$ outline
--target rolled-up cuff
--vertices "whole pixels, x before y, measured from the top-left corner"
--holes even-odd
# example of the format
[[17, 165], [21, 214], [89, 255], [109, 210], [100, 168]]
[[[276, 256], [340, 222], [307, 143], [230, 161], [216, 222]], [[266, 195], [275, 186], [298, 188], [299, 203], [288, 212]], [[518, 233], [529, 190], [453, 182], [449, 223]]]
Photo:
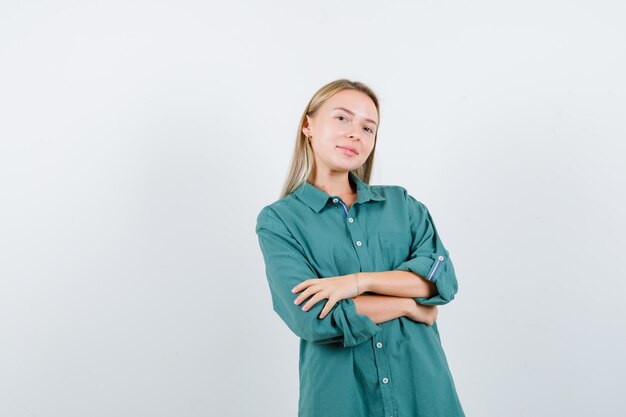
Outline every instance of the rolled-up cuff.
[[406, 261], [399, 265], [396, 269], [400, 270], [411, 271], [423, 277], [427, 280], [435, 284], [437, 290], [437, 294], [431, 297], [414, 297], [415, 302], [425, 305], [442, 305], [451, 301], [454, 297], [458, 289], [458, 287], [453, 266], [447, 255], [436, 255], [431, 256], [421, 256]]
[[432, 282], [436, 282], [432, 279], [427, 278], [430, 277], [437, 279], [433, 274], [435, 271], [436, 265], [435, 258], [430, 257], [426, 256], [419, 256], [412, 259], [407, 260], [396, 267], [395, 270], [411, 271]]
[[333, 310], [333, 319], [342, 330], [344, 335], [343, 342], [343, 347], [350, 347], [355, 346], [369, 339], [383, 329], [366, 315], [357, 313], [356, 306], [352, 298], [344, 299], [339, 302], [341, 308]]

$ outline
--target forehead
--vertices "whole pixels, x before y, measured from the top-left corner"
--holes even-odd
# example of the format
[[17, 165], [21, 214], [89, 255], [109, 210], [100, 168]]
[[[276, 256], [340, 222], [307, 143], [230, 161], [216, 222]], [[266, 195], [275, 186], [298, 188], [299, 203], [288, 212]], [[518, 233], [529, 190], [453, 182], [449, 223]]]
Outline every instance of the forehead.
[[326, 112], [341, 111], [335, 109], [341, 107], [350, 111], [358, 117], [365, 119], [370, 119], [377, 123], [378, 116], [376, 107], [372, 99], [367, 94], [354, 90], [342, 90], [327, 99], [321, 107]]

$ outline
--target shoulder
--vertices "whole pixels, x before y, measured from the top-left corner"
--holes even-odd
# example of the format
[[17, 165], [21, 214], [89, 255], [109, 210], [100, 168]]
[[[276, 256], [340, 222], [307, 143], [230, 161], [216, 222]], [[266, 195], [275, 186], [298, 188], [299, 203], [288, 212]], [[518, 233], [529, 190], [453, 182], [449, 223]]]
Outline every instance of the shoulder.
[[404, 187], [397, 185], [368, 185], [371, 192], [373, 199], [381, 199], [376, 197], [382, 197], [389, 204], [396, 205], [400, 202], [406, 200], [406, 190]]
[[292, 209], [294, 201], [293, 200], [293, 196], [290, 194], [263, 207], [262, 208], [257, 215], [256, 226], [257, 232], [261, 227], [284, 226], [281, 219], [286, 212]]
[[391, 204], [402, 204], [408, 211], [410, 213], [420, 218], [425, 217], [429, 215], [429, 210], [426, 204], [420, 199], [419, 199], [406, 188], [399, 185], [382, 185], [373, 187], [381, 187], [380, 190], [381, 194], [384, 195], [385, 199], [390, 201]]
[[375, 185], [370, 187], [376, 191], [387, 199], [394, 201], [400, 201], [407, 205], [412, 206], [419, 208], [426, 209], [425, 205], [422, 201], [418, 199], [412, 194], [404, 187], [400, 185]]

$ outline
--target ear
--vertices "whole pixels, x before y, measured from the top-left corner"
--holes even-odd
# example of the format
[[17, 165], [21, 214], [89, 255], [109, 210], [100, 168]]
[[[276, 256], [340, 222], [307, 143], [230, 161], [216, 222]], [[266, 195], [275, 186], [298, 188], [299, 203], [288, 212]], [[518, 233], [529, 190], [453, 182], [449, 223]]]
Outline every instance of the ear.
[[306, 137], [308, 137], [312, 136], [311, 130], [310, 127], [311, 120], [309, 116], [307, 115], [305, 115], [306, 120], [305, 121], [302, 128], [302, 133], [304, 133]]

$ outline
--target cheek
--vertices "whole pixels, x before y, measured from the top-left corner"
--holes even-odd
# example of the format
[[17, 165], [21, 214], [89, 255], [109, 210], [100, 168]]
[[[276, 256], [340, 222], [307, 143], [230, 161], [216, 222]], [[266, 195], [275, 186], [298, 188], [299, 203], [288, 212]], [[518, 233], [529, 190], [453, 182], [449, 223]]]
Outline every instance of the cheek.
[[317, 152], [319, 154], [324, 157], [333, 157], [338, 151], [336, 147], [335, 143], [329, 140], [320, 140], [315, 144], [314, 148]]

